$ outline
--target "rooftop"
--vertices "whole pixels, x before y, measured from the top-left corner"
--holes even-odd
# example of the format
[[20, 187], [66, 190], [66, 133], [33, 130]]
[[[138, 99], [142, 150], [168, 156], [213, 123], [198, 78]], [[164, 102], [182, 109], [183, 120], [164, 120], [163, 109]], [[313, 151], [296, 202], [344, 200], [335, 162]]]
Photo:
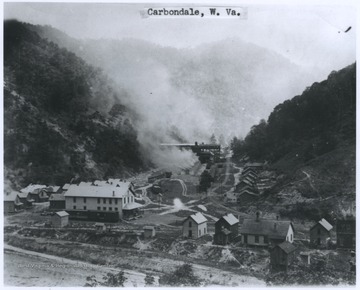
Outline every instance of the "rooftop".
[[61, 211], [54, 213], [58, 216], [63, 217], [69, 216], [69, 214], [65, 211]]
[[330, 231], [333, 227], [332, 225], [323, 218], [324, 219], [321, 219], [318, 223], [324, 227], [327, 231]]
[[27, 193], [31, 193], [36, 190], [38, 189], [42, 189], [48, 187], [45, 185], [31, 184], [26, 187], [22, 189], [21, 188], [21, 192]]
[[288, 254], [296, 250], [296, 247], [294, 245], [287, 241], [285, 241], [275, 246], [276, 247], [277, 247], [281, 248], [284, 252]]
[[13, 191], [8, 194], [4, 195], [4, 201], [15, 201], [18, 195], [18, 192], [14, 191]]
[[122, 198], [126, 196], [130, 193], [128, 188], [126, 187], [115, 187], [97, 186], [85, 185], [83, 186], [71, 185], [68, 190], [65, 194], [65, 197], [91, 197], [112, 198]]
[[65, 201], [65, 198], [64, 193], [60, 193], [56, 194], [51, 194], [51, 196], [49, 198], [50, 201]]
[[230, 213], [222, 217], [229, 225], [233, 225], [239, 222], [239, 220], [232, 214]]
[[197, 224], [201, 224], [207, 221], [207, 220], [202, 214], [198, 212], [198, 213], [191, 215], [187, 218], [189, 218], [193, 219]]
[[251, 234], [266, 235], [272, 238], [285, 238], [288, 232], [290, 225], [294, 229], [292, 223], [289, 221], [272, 220], [262, 219], [257, 220], [253, 219], [245, 219], [239, 231], [242, 234]]

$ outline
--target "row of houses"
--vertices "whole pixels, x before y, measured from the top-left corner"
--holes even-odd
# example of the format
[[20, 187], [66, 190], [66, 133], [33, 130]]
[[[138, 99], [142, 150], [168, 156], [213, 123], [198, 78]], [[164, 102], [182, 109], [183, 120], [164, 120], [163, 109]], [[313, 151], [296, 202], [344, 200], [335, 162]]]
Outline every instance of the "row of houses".
[[[232, 214], [228, 214], [221, 217], [215, 224], [214, 244], [223, 245], [229, 244], [235, 241], [241, 241], [243, 245], [256, 246], [274, 246], [286, 242], [291, 244], [294, 242], [295, 230], [292, 222], [277, 219], [261, 219], [260, 212], [256, 212], [256, 218], [246, 219], [240, 224], [239, 220]], [[337, 221], [337, 246], [340, 248], [355, 248], [356, 233], [355, 232], [355, 218], [347, 218]], [[208, 233], [207, 228], [207, 219], [200, 213], [196, 213], [186, 218], [183, 223], [183, 236], [196, 239]], [[310, 237], [310, 244], [317, 246], [325, 246], [331, 238], [331, 231], [334, 227], [323, 218], [311, 227], [309, 231]]]
[[[241, 225], [239, 221], [234, 215], [228, 214], [221, 217], [215, 224], [215, 232], [213, 242], [218, 245], [225, 245], [239, 241], [239, 236], [243, 245], [256, 246], [265, 246], [269, 248], [270, 258], [270, 266], [272, 270], [283, 270], [287, 271], [288, 268], [294, 260], [298, 253], [302, 259], [305, 254], [306, 263], [310, 263], [310, 256], [301, 252], [297, 253], [297, 247], [293, 244], [294, 240], [295, 230], [293, 224], [289, 221], [282, 221], [277, 218], [274, 220], [260, 218], [260, 213], [257, 211], [255, 219], [245, 219]], [[355, 249], [356, 244], [355, 223], [355, 218], [346, 218], [337, 222], [337, 247]], [[208, 233], [207, 228], [207, 219], [200, 213], [196, 213], [185, 219], [183, 223], [183, 236], [189, 238], [198, 238]], [[310, 243], [318, 246], [326, 244], [331, 237], [330, 232], [334, 227], [323, 218], [310, 228]]]

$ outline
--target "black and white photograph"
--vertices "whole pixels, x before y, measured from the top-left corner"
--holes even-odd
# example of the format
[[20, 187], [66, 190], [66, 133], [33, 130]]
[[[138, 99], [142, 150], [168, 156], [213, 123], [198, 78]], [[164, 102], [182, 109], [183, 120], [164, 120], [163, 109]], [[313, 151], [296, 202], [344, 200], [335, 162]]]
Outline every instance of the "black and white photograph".
[[262, 288], [277, 287], [356, 287], [356, 54], [358, 7], [356, 1], [214, 1], [165, 1], [23, 2], [3, 1], [3, 63], [2, 117], [3, 159], [3, 287], [12, 287], [192, 287]]

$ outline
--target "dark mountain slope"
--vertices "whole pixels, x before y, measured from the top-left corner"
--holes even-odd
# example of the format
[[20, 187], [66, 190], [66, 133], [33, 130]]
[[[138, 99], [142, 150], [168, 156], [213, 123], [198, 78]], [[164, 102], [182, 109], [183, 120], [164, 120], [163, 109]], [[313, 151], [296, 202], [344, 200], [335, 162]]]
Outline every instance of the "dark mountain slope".
[[258, 125], [254, 126], [244, 140], [234, 139], [232, 145], [235, 158], [247, 154], [252, 160], [268, 161], [270, 169], [277, 170], [281, 177], [275, 187], [265, 193], [261, 205], [269, 204], [278, 207], [282, 213], [293, 217], [318, 218], [323, 215], [327, 215], [331, 218], [350, 208], [355, 201], [356, 135], [356, 63], [336, 72], [332, 72], [327, 80], [314, 84], [305, 90], [301, 96], [297, 96], [275, 107], [267, 121], [263, 120]]
[[[108, 176], [120, 176], [143, 168], [144, 161], [139, 149], [137, 134], [132, 125], [132, 116], [130, 111], [120, 103], [121, 96], [114, 91], [111, 83], [100, 70], [89, 65], [74, 54], [40, 37], [36, 32], [29, 30], [25, 24], [15, 21], [5, 21], [4, 27], [4, 162], [9, 178], [17, 179], [23, 185], [30, 182], [57, 183], [68, 181], [75, 175], [84, 179], [101, 178]], [[109, 113], [96, 111], [101, 102], [101, 108], [112, 107]]]

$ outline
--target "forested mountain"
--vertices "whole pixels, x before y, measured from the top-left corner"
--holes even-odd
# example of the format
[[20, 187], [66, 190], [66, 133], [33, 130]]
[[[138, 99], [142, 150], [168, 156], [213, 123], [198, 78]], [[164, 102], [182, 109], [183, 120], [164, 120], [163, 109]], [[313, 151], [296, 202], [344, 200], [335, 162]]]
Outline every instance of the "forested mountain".
[[[68, 182], [73, 177], [80, 176], [84, 179], [101, 178], [108, 176], [124, 176], [145, 166], [146, 161], [141, 152], [137, 137], [137, 133], [132, 125], [134, 114], [121, 103], [122, 95], [113, 89], [112, 83], [99, 69], [89, 65], [79, 57], [54, 43], [42, 38], [23, 23], [12, 20], [4, 23], [4, 159], [6, 178], [17, 179], [21, 186], [29, 182], [56, 183]], [[99, 113], [97, 107], [110, 109]]]
[[306, 89], [303, 94], [276, 106], [267, 121], [263, 120], [257, 125], [253, 126], [245, 139], [233, 138], [231, 145], [235, 159], [248, 155], [249, 159], [268, 162], [267, 168], [276, 171], [278, 177], [276, 185], [264, 194], [258, 205], [264, 206], [277, 207], [280, 213], [289, 217], [298, 217], [315, 220], [324, 217], [332, 221], [355, 204], [356, 156], [356, 63], [341, 70], [330, 74], [327, 80], [314, 84]]
[[267, 121], [263, 120], [257, 125], [253, 126], [243, 142], [239, 141], [235, 139], [233, 144], [234, 154], [239, 155], [246, 153], [251, 159], [267, 160], [274, 163], [288, 154], [295, 154], [300, 162], [309, 160], [318, 156], [320, 156], [345, 144], [355, 144], [356, 106], [356, 65], [354, 64], [340, 71], [331, 73], [328, 78], [320, 83], [315, 83], [310, 87], [306, 88], [303, 94], [276, 106]]

